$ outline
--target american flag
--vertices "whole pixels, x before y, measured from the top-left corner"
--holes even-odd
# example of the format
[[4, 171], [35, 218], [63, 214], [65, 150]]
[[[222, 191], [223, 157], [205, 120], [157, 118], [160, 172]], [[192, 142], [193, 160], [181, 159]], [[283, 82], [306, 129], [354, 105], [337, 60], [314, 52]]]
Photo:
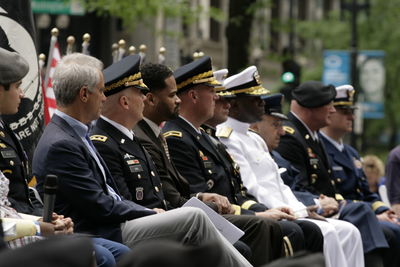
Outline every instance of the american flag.
[[56, 109], [56, 104], [55, 97], [53, 89], [52, 79], [54, 72], [56, 66], [61, 59], [61, 55], [56, 35], [52, 37], [47, 65], [46, 76], [44, 80], [43, 87], [44, 112], [45, 122], [46, 126], [48, 124], [53, 114]]

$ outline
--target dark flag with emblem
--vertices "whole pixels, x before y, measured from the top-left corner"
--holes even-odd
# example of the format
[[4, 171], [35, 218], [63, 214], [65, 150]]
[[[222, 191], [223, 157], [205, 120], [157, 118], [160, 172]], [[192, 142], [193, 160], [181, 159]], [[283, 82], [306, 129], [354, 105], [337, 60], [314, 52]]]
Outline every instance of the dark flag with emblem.
[[21, 101], [18, 113], [14, 115], [7, 115], [2, 116], [4, 121], [9, 125], [23, 145], [29, 159], [31, 159], [38, 140], [43, 130], [43, 109], [42, 96], [40, 86], [39, 68], [35, 43], [35, 34], [30, 0], [0, 0], [0, 46], [8, 50], [17, 52], [29, 62], [29, 71], [22, 81], [21, 89], [22, 88], [25, 96]]

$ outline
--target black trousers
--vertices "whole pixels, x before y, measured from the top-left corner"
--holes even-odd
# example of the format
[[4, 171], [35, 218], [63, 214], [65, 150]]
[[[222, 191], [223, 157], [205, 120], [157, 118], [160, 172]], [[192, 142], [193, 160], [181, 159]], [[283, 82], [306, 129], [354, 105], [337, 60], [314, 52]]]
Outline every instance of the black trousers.
[[250, 261], [253, 266], [259, 266], [265, 264], [283, 256], [283, 251], [282, 247], [283, 241], [283, 234], [280, 225], [276, 221], [251, 215], [223, 215], [223, 217], [245, 232], [244, 236], [240, 239], [251, 248], [252, 252]]
[[302, 250], [306, 250], [310, 252], [323, 252], [323, 236], [321, 231], [319, 227], [315, 224], [311, 222], [307, 221], [299, 220], [293, 221], [279, 221], [279, 225], [281, 226], [283, 234], [288, 237], [292, 244], [293, 252], [301, 251]]

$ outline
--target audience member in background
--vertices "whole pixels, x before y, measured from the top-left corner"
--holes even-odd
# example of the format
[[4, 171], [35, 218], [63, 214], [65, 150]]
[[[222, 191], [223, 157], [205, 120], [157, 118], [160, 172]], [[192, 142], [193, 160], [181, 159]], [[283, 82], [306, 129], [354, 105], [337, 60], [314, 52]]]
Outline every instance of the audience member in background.
[[363, 170], [367, 179], [370, 191], [375, 193], [379, 193], [379, 186], [385, 184], [385, 167], [383, 161], [378, 157], [374, 155], [367, 155], [363, 157], [361, 163], [362, 161]]

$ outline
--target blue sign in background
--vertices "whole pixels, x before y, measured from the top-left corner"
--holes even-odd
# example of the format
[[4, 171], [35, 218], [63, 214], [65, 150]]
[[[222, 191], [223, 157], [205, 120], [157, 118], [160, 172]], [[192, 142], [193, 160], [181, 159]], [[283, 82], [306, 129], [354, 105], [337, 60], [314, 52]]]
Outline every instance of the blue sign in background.
[[338, 86], [351, 83], [350, 62], [350, 56], [349, 51], [333, 50], [325, 50], [323, 53], [323, 64], [324, 68], [322, 80], [323, 84], [331, 84], [335, 86]]
[[[345, 50], [325, 50], [323, 53], [323, 73], [322, 82], [325, 84], [331, 84], [335, 86], [338, 86], [346, 84], [351, 84], [350, 52]], [[368, 99], [369, 94], [367, 88], [358, 88], [357, 84], [355, 89], [358, 91], [361, 89], [364, 100], [362, 104], [363, 113], [363, 118], [368, 119], [379, 119], [384, 117], [384, 106], [383, 99], [375, 100]], [[367, 70], [360, 68], [360, 63], [370, 59], [382, 61], [382, 69], [380, 72], [384, 71], [383, 59], [385, 54], [383, 51], [375, 50], [364, 50], [358, 52], [358, 65], [359, 71], [363, 72]], [[379, 77], [374, 78], [374, 74], [377, 74], [378, 70], [373, 68], [370, 73], [366, 74], [372, 78], [369, 84], [376, 83]]]

